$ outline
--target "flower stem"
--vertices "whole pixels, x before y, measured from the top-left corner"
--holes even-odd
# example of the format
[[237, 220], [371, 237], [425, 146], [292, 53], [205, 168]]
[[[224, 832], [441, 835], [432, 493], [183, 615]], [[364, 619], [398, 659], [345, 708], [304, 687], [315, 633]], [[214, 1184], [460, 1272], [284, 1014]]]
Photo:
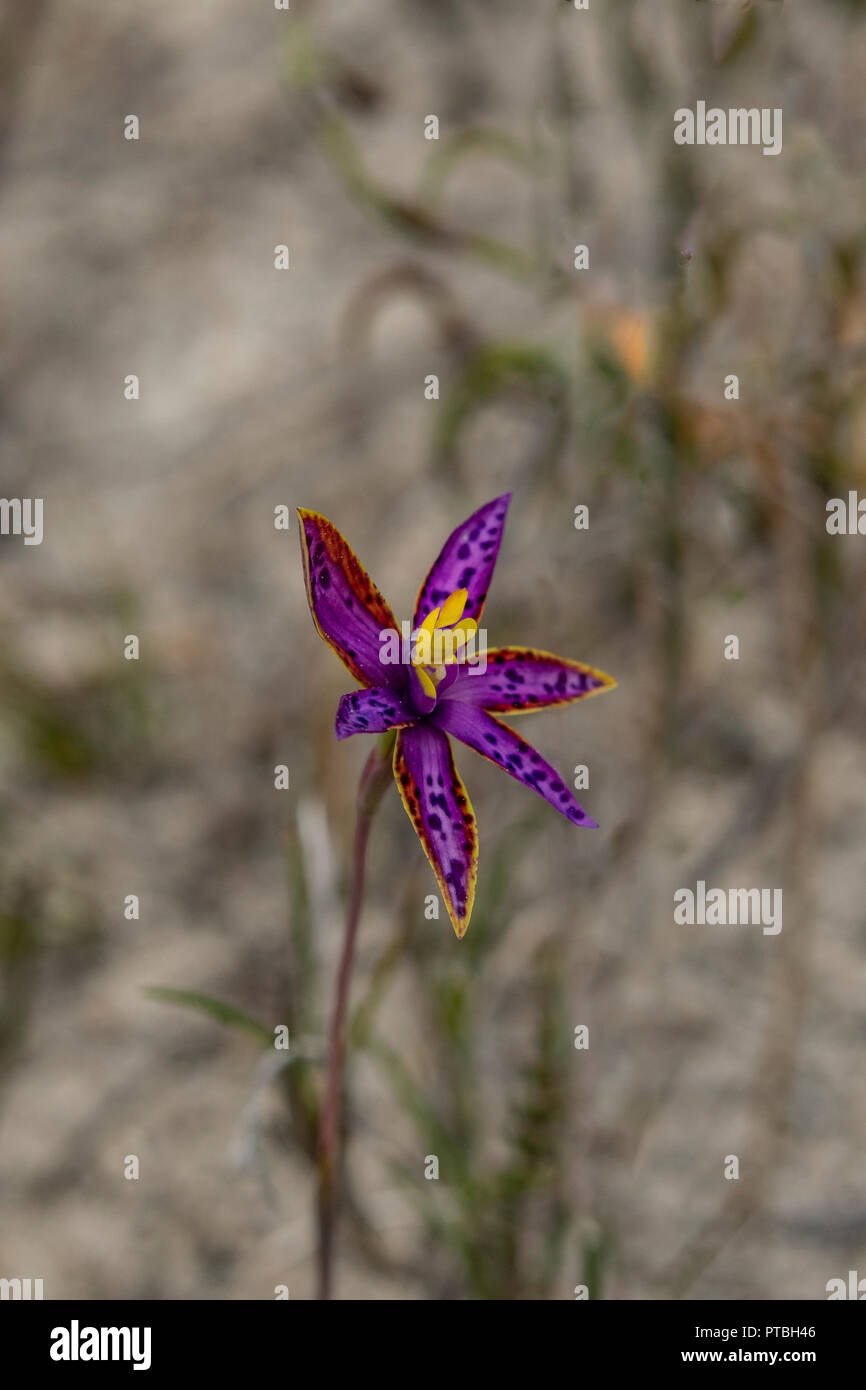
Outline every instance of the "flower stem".
[[319, 1273], [318, 1298], [324, 1300], [331, 1299], [333, 1284], [333, 1256], [339, 1193], [340, 1121], [343, 1066], [345, 1055], [345, 1026], [357, 934], [363, 902], [366, 852], [373, 816], [391, 777], [391, 760], [395, 734], [391, 732], [381, 737], [365, 765], [359, 785], [354, 843], [352, 884], [342, 951], [338, 972], [329, 1039], [328, 1066], [319, 1130], [317, 1155], [318, 1177]]

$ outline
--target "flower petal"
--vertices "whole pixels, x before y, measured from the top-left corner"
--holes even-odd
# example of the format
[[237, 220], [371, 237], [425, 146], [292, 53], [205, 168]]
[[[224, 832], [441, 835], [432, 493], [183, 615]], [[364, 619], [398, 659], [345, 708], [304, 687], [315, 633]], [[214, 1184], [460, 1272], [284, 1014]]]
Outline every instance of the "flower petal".
[[461, 938], [467, 929], [474, 899], [478, 852], [477, 829], [472, 807], [455, 766], [449, 740], [441, 731], [425, 724], [398, 732], [394, 755], [394, 774], [401, 797], [436, 877], [457, 936]]
[[313, 619], [320, 634], [336, 653], [353, 676], [364, 686], [390, 686], [396, 689], [405, 687], [405, 670], [401, 665], [384, 663], [380, 659], [380, 633], [387, 629], [399, 630], [390, 608], [337, 528], [325, 516], [299, 508], [303, 557], [308, 599]]
[[512, 647], [487, 649], [485, 672], [471, 666], [461, 667], [460, 676], [449, 692], [448, 699], [460, 700], [496, 713], [523, 713], [565, 704], [614, 688], [618, 682], [599, 670], [536, 649]]
[[393, 728], [400, 728], [415, 722], [417, 715], [406, 700], [390, 689], [374, 687], [351, 692], [343, 696], [338, 707], [335, 724], [335, 737], [339, 740], [358, 733], [380, 733]]
[[519, 735], [484, 710], [464, 702], [448, 698], [437, 706], [430, 719], [438, 728], [456, 737], [544, 798], [558, 811], [577, 826], [597, 828], [597, 824], [582, 808], [554, 768], [548, 763]]
[[462, 614], [463, 618], [480, 618], [495, 565], [511, 495], [507, 493], [484, 505], [451, 534], [430, 570], [418, 596], [414, 620], [415, 628], [425, 618], [429, 610], [443, 603], [458, 590], [467, 589], [467, 600]]
[[443, 604], [437, 620], [437, 626], [447, 627], [457, 622], [463, 614], [469, 594], [465, 588], [461, 588], [450, 595]]

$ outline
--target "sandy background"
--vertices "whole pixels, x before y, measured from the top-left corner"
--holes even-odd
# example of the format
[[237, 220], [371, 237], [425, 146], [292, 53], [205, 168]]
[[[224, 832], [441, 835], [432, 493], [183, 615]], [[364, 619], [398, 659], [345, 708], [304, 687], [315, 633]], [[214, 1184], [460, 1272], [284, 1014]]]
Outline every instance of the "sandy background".
[[[861, 889], [866, 811], [864, 538], [826, 536], [825, 500], [866, 484], [864, 177], [866, 25], [858, 4], [593, 3], [586, 14], [553, 0], [293, 0], [289, 14], [237, 0], [6, 2], [0, 20], [4, 73], [0, 106], [0, 492], [45, 498], [44, 544], [0, 543], [0, 1276], [43, 1277], [47, 1298], [271, 1298], [278, 1283], [303, 1299], [315, 1288], [310, 1148], [363, 740], [333, 742], [333, 711], [351, 681], [312, 629], [295, 533], [274, 529], [274, 507], [311, 506], [340, 526], [402, 618], [444, 537], [475, 507], [509, 487], [515, 496], [485, 621], [492, 643], [528, 642], [611, 671], [616, 692], [519, 726], [564, 773], [585, 762], [592, 779], [581, 799], [602, 829], [582, 834], [465, 748], [456, 754], [481, 826], [480, 899], [465, 943], [423, 913], [435, 884], [395, 795], [378, 813], [356, 981], [348, 1163], [352, 1208], [340, 1234], [339, 1293], [346, 1298], [570, 1298], [578, 1281], [603, 1298], [823, 1298], [826, 1280], [866, 1266], [866, 920]], [[674, 147], [672, 112], [697, 101], [784, 108], [784, 152]], [[696, 883], [784, 889], [784, 929], [676, 927], [672, 893]], [[290, 1031], [298, 1061], [281, 1072], [256, 1036], [145, 995], [152, 984], [201, 992]], [[574, 244], [590, 246], [590, 270], [572, 270]], [[140, 636], [140, 662], [122, 660], [127, 633]], [[740, 401], [723, 400], [727, 373], [740, 375]], [[126, 114], [139, 115], [140, 141], [122, 138]], [[427, 374], [440, 375], [441, 400], [423, 399]], [[739, 635], [740, 661], [722, 659], [726, 635]], [[276, 244], [290, 246], [291, 270], [274, 270]], [[140, 376], [141, 399], [123, 399], [126, 374]], [[440, 142], [423, 139], [427, 114], [439, 115]], [[123, 918], [128, 893], [140, 895], [141, 920]], [[724, 1181], [727, 1154], [740, 1156], [740, 1181]], [[423, 1180], [429, 1153], [440, 1156], [439, 1183]], [[290, 790], [273, 789], [277, 763], [290, 767]], [[570, 1041], [579, 1023], [591, 1028], [587, 1053]], [[127, 1154], [140, 1157], [140, 1180], [123, 1178]]]

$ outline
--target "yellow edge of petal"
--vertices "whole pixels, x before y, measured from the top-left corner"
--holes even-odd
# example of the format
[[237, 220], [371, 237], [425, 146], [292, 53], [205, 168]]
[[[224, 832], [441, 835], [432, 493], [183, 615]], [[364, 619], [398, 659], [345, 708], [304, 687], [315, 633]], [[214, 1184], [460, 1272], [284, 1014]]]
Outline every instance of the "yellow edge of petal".
[[398, 772], [398, 760], [401, 755], [401, 735], [398, 731], [395, 743], [392, 766], [395, 783], [405, 810], [435, 876], [457, 938], [462, 939], [466, 933], [473, 909], [476, 889], [478, 862], [478, 844], [477, 821], [472, 804], [453, 759], [453, 750], [451, 750], [451, 760], [454, 773], [462, 794], [466, 800], [466, 807], [472, 815], [475, 826], [475, 849], [470, 861], [467, 885], [467, 905], [465, 914], [462, 919], [453, 911], [448, 887], [435, 862], [429, 853], [424, 839], [418, 834]]

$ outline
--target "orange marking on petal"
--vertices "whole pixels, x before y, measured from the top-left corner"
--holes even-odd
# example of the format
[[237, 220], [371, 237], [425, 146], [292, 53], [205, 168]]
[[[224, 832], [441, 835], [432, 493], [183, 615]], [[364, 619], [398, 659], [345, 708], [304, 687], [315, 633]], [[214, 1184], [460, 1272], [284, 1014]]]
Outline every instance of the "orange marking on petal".
[[314, 522], [329, 562], [340, 569], [358, 603], [370, 614], [381, 629], [400, 631], [390, 607], [342, 534], [325, 516], [307, 509], [297, 508], [301, 524], [301, 546], [307, 596], [312, 617], [318, 633], [337, 655], [355, 679], [366, 688], [370, 684], [369, 679], [348, 654], [338, 646], [335, 640], [323, 631], [316, 612], [312, 595], [311, 574], [311, 559], [304, 521], [309, 520]]

